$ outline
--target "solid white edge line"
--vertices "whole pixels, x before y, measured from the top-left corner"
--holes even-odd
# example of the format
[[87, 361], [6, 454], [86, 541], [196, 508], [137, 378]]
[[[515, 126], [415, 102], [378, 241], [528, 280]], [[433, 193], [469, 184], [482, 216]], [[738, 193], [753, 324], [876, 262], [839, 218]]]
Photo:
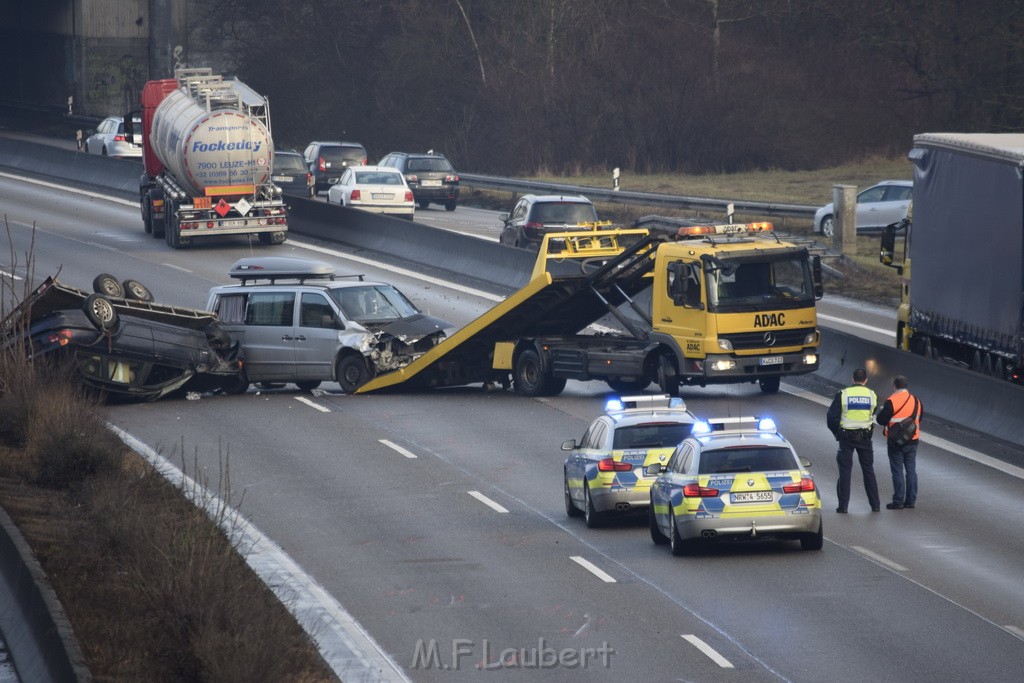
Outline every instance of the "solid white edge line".
[[133, 207], [138, 207], [138, 201], [130, 201], [93, 192], [23, 176], [16, 175], [4, 172], [0, 172], [0, 177], [3, 177], [45, 187], [52, 189], [56, 189], [97, 199], [110, 201]]
[[589, 571], [596, 576], [602, 581], [606, 583], [615, 583], [618, 581], [589, 561], [580, 556], [571, 556], [570, 559]]
[[[1024, 480], [1024, 468], [1019, 467], [1002, 461], [972, 449], [954, 443], [942, 438], [929, 434], [925, 425], [919, 438], [923, 442], [964, 458], [997, 470], [1020, 479]], [[792, 386], [782, 385], [780, 390], [795, 396], [818, 404], [827, 407], [831, 404], [831, 400]]]
[[1003, 628], [1020, 639], [1024, 640], [1024, 629], [1013, 625], [1004, 625]]
[[416, 459], [418, 456], [402, 447], [386, 439], [380, 439], [379, 442], [384, 445], [394, 450], [409, 459]]
[[850, 549], [875, 562], [895, 571], [900, 572], [908, 571], [907, 568], [883, 556], [860, 546], [851, 545]]
[[848, 327], [852, 327], [881, 334], [895, 338], [896, 335], [894, 331], [887, 329], [875, 327], [867, 324], [847, 320], [818, 312], [817, 315], [818, 319], [829, 321]]
[[687, 641], [716, 663], [720, 668], [734, 668], [733, 664], [701, 639], [695, 635], [687, 634], [681, 634], [681, 637]]
[[302, 396], [296, 396], [295, 399], [296, 400], [317, 410], [324, 413], [331, 413], [330, 409], [315, 402], [306, 397]]
[[510, 511], [478, 491], [469, 491], [467, 493], [494, 510], [499, 513], [507, 513]]
[[12, 273], [6, 271], [0, 270], [0, 276], [6, 277], [16, 281], [22, 280], [22, 278]]
[[193, 480], [151, 448], [120, 428], [108, 423], [108, 427], [129, 447], [142, 457], [214, 520], [220, 520], [221, 527], [250, 567], [275, 594], [317, 646], [322, 657], [341, 680], [365, 680], [410, 681], [399, 666], [358, 622], [333, 597], [278, 546], [241, 515]]

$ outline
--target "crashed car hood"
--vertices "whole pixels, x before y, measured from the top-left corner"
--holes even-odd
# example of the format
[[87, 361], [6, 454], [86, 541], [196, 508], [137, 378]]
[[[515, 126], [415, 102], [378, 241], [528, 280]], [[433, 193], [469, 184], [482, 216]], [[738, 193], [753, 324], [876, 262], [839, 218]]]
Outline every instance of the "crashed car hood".
[[426, 337], [453, 326], [445, 320], [422, 314], [407, 318], [386, 322], [360, 322], [365, 328], [375, 333], [385, 332], [410, 344], [413, 344]]

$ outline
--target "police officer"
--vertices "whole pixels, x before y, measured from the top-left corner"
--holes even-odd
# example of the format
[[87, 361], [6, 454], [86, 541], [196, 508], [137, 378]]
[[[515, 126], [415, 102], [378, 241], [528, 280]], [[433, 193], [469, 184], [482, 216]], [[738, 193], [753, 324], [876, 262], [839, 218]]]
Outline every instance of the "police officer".
[[852, 477], [853, 451], [857, 453], [863, 476], [865, 489], [872, 512], [880, 511], [880, 501], [875, 473], [873, 467], [873, 455], [872, 436], [874, 423], [873, 417], [877, 402], [876, 394], [866, 386], [867, 372], [859, 367], [853, 374], [853, 385], [837, 393], [827, 413], [827, 426], [839, 443], [837, 458], [839, 473], [837, 488], [838, 504], [836, 513], [847, 513]]

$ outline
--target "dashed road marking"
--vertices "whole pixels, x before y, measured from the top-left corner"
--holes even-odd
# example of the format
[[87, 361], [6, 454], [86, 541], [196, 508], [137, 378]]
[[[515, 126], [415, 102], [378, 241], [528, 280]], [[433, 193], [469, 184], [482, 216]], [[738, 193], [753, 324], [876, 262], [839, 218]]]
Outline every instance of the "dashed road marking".
[[468, 491], [469, 495], [470, 495], [494, 510], [500, 513], [508, 513], [509, 510], [477, 491]]
[[616, 579], [602, 570], [592, 563], [580, 556], [572, 556], [569, 558], [592, 573], [605, 583], [617, 583]]
[[402, 447], [386, 439], [380, 439], [379, 442], [401, 454], [405, 457], [409, 459], [416, 459], [418, 456]]
[[317, 410], [326, 413], [331, 413], [330, 409], [315, 402], [306, 397], [302, 396], [296, 396], [295, 399], [296, 400]]
[[681, 637], [690, 643], [722, 668], [734, 668], [733, 664], [701, 639], [695, 635], [687, 634], [681, 634]]

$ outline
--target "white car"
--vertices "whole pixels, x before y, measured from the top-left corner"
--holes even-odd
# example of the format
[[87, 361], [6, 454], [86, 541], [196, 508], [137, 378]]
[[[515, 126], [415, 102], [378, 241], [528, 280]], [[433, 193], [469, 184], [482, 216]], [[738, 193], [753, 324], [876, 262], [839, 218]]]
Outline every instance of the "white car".
[[135, 118], [134, 123], [134, 134], [132, 140], [127, 139], [124, 130], [124, 122], [123, 117], [115, 116], [104, 119], [95, 130], [87, 131], [91, 134], [84, 140], [84, 151], [91, 154], [96, 154], [118, 158], [125, 158], [129, 157], [142, 158], [142, 134], [141, 119]]
[[392, 215], [410, 220], [414, 218], [415, 204], [413, 194], [401, 172], [394, 168], [378, 166], [354, 166], [346, 169], [337, 183], [331, 185], [328, 191], [328, 202], [361, 209], [372, 212]]
[[[907, 213], [912, 197], [913, 182], [908, 180], [885, 180], [858, 193], [856, 201], [856, 229], [858, 233], [871, 231], [878, 232], [887, 225], [897, 222], [907, 217]], [[835, 224], [833, 203], [830, 203], [816, 211], [814, 221], [814, 231], [828, 237], [833, 237]]]

